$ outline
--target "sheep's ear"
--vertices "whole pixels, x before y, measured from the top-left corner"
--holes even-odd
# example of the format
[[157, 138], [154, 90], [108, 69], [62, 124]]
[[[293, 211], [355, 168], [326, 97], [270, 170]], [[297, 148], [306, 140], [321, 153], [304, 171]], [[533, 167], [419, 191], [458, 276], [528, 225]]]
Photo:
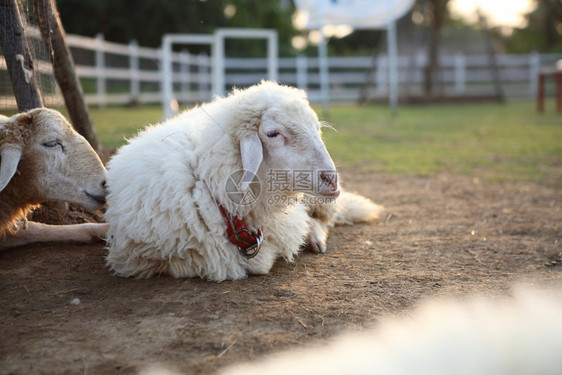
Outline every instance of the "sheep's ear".
[[246, 190], [249, 186], [257, 172], [263, 159], [263, 147], [260, 139], [257, 133], [252, 133], [252, 134], [241, 139], [240, 146], [242, 164], [243, 170], [251, 173], [244, 173], [244, 177], [241, 186], [242, 190]]
[[23, 113], [9, 119], [0, 126], [0, 135], [3, 141], [3, 142], [0, 146], [0, 191], [2, 191], [8, 184], [16, 172], [20, 160], [22, 155], [22, 134], [21, 129], [30, 125], [33, 119], [29, 114]]
[[7, 144], [0, 148], [0, 190], [1, 191], [5, 188], [17, 170], [18, 165], [22, 155], [22, 149], [12, 144]]

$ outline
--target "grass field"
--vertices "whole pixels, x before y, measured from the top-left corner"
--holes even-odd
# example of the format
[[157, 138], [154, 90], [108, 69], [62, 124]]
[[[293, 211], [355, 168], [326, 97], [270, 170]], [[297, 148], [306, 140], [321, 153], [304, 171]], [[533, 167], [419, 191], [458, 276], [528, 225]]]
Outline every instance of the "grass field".
[[[444, 172], [477, 175], [489, 179], [498, 180], [513, 179], [545, 182], [558, 187], [562, 186], [562, 115], [554, 113], [552, 101], [548, 103], [546, 114], [537, 114], [533, 101], [518, 101], [505, 104], [434, 105], [401, 107], [397, 116], [392, 116], [386, 106], [333, 106], [330, 111], [329, 122], [336, 130], [325, 129], [324, 136], [328, 149], [339, 166], [356, 166], [375, 171], [426, 175], [437, 172]], [[161, 106], [146, 106], [137, 108], [92, 108], [91, 112], [100, 140], [105, 147], [115, 148], [123, 144], [126, 139], [148, 124], [158, 122], [162, 115]]]
[[365, 168], [381, 171], [426, 174], [443, 171], [452, 173], [479, 174], [492, 179], [503, 179], [548, 180], [552, 183], [561, 184], [562, 150], [562, 116], [551, 111], [542, 115], [537, 114], [533, 102], [513, 102], [502, 106], [495, 104], [430, 106], [402, 108], [398, 116], [392, 117], [384, 108], [368, 107], [361, 108], [353, 107], [333, 109], [331, 121], [338, 132], [334, 134], [327, 133], [325, 139], [331, 153], [340, 164], [363, 164]]

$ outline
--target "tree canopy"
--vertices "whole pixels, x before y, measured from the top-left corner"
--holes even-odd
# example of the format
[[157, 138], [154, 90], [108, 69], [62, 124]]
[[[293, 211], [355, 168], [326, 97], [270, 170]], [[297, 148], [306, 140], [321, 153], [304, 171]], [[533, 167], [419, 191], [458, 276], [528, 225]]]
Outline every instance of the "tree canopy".
[[[134, 39], [142, 46], [157, 47], [161, 45], [162, 35], [166, 33], [211, 33], [218, 27], [271, 28], [278, 31], [280, 56], [290, 56], [300, 53], [292, 45], [292, 38], [301, 34], [305, 37], [307, 33], [296, 30], [292, 21], [295, 10], [293, 1], [267, 0], [259, 1], [249, 0], [57, 0], [57, 4], [64, 27], [68, 33], [90, 36], [102, 33], [107, 40], [126, 43]], [[498, 29], [494, 33], [507, 52], [526, 53], [535, 50], [542, 52], [562, 52], [562, 0], [533, 0], [536, 6], [526, 17], [529, 23], [524, 27], [516, 30], [509, 36], [503, 35]], [[431, 12], [430, 5], [437, 3], [447, 5], [447, 0], [418, 0], [415, 6], [398, 24], [398, 29], [416, 43], [428, 43], [436, 18]], [[329, 52], [339, 55], [369, 54], [384, 47], [384, 30], [358, 30], [343, 38], [329, 38]], [[228, 40], [226, 46], [228, 56], [264, 56], [265, 41]], [[441, 22], [445, 36], [454, 28], [455, 34], [465, 33], [473, 37], [478, 27], [448, 18], [446, 11], [441, 18], [436, 19]], [[317, 54], [316, 49], [313, 45], [303, 52], [312, 55]], [[194, 46], [189, 50], [195, 54], [206, 47]], [[447, 37], [442, 46], [447, 50]], [[464, 31], [459, 28], [459, 24], [463, 25]], [[410, 37], [419, 34], [418, 38]]]
[[506, 45], [509, 52], [520, 53], [526, 53], [535, 50], [539, 52], [562, 52], [562, 0], [534, 0], [536, 7], [525, 16], [528, 22], [527, 27], [514, 30], [512, 35], [507, 42]]
[[[68, 33], [90, 36], [102, 33], [107, 40], [122, 43], [127, 43], [135, 38], [141, 46], [157, 47], [161, 45], [162, 35], [166, 33], [212, 33], [217, 27], [271, 28], [279, 32], [280, 55], [286, 55], [292, 52], [291, 39], [296, 33], [292, 24], [292, 16], [294, 8], [289, 1], [284, 7], [279, 1], [223, 0], [118, 0], [58, 0], [57, 4], [63, 24]], [[242, 41], [233, 41], [228, 43], [229, 55], [236, 56], [238, 51], [244, 55], [263, 55], [264, 48], [258, 42]]]

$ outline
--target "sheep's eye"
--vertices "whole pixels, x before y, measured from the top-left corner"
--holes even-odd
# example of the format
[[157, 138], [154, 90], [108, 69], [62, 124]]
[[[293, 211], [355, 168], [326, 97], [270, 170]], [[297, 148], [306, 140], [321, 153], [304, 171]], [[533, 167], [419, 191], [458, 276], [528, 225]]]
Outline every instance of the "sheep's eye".
[[269, 137], [273, 137], [272, 138], [277, 136], [278, 134], [279, 136], [279, 132], [275, 130], [271, 131], [270, 131], [265, 134]]
[[57, 139], [47, 142], [43, 143], [43, 146], [48, 147], [50, 148], [55, 147], [58, 145], [62, 145], [61, 141]]

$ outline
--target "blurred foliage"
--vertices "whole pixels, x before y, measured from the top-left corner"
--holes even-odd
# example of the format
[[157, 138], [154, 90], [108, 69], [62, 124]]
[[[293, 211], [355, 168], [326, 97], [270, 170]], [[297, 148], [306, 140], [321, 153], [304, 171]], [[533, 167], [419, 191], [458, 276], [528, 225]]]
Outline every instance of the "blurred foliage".
[[[101, 32], [108, 41], [127, 43], [135, 38], [141, 46], [157, 47], [161, 45], [162, 35], [166, 33], [211, 33], [217, 28], [227, 27], [262, 28], [272, 28], [279, 32], [280, 56], [290, 55], [294, 53], [291, 44], [291, 39], [296, 33], [292, 24], [292, 16], [294, 8], [289, 1], [285, 7], [277, 0], [255, 1], [245, 0], [85, 0], [56, 0], [61, 19], [67, 33], [91, 36]], [[265, 44], [248, 40], [233, 40], [227, 42], [227, 55], [232, 56], [264, 56]], [[208, 47], [190, 46], [190, 52], [197, 53], [201, 50], [208, 51]]]
[[545, 52], [562, 52], [562, 0], [534, 0], [536, 7], [525, 16], [529, 24], [524, 28], [516, 29], [506, 43], [507, 51], [513, 53], [527, 53], [532, 51]]
[[[329, 43], [330, 53], [337, 56], [342, 56], [351, 55], [355, 56], [360, 55], [369, 55], [373, 54], [373, 50], [378, 51], [384, 43], [380, 44], [386, 37], [386, 32], [383, 30], [356, 30], [347, 36], [342, 38], [330, 38]], [[313, 54], [317, 54], [315, 47], [312, 52]]]
[[[308, 32], [295, 30], [292, 21], [295, 10], [294, 2], [289, 0], [116, 0], [56, 0], [64, 27], [68, 33], [91, 36], [101, 32], [107, 40], [122, 43], [136, 39], [141, 46], [160, 47], [163, 33], [212, 33], [216, 28], [229, 27], [252, 28], [273, 28], [279, 32], [279, 56], [293, 56], [301, 52], [311, 56], [317, 56], [317, 47], [311, 43], [303, 52], [292, 47], [292, 38], [299, 35], [308, 39]], [[513, 53], [527, 53], [534, 50], [541, 52], [562, 52], [562, 0], [532, 0], [536, 6], [527, 15], [528, 25], [505, 37], [500, 28], [492, 31], [502, 50]], [[397, 28], [405, 45], [425, 47], [429, 42], [435, 19], [430, 6], [435, 0], [417, 0], [412, 10], [398, 21]], [[329, 54], [338, 56], [369, 55], [386, 49], [385, 30], [357, 30], [346, 37], [329, 39]], [[476, 53], [481, 46], [477, 41], [482, 37], [477, 26], [450, 19], [446, 13], [443, 25], [441, 46], [443, 51], [462, 49], [466, 53]], [[258, 40], [240, 40], [230, 39], [226, 44], [228, 56], [236, 57], [247, 56], [265, 56], [265, 42]], [[205, 46], [189, 46], [190, 53], [209, 52], [209, 48]], [[417, 17], [417, 22], [412, 21]]]

